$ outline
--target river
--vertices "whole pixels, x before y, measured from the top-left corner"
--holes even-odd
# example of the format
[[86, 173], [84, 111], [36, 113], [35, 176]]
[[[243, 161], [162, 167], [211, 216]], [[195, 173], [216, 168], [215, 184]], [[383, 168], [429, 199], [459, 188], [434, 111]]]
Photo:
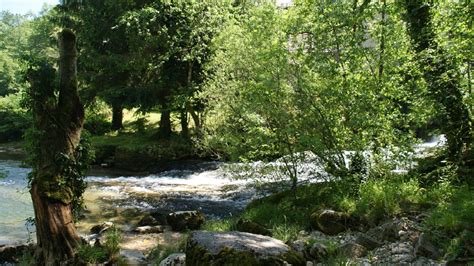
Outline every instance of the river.
[[[266, 191], [264, 187], [257, 190], [255, 184], [252, 180], [271, 182], [281, 184], [281, 180], [288, 180], [277, 168], [285, 165], [278, 160], [272, 163], [255, 162], [248, 164], [226, 164], [214, 162], [193, 162], [181, 163], [171, 170], [149, 175], [120, 175], [109, 170], [91, 171], [87, 179], [88, 187], [84, 195], [84, 199], [87, 209], [77, 226], [80, 234], [87, 235], [92, 226], [105, 221], [112, 221], [125, 231], [130, 231], [136, 224], [143, 213], [149, 211], [159, 211], [166, 213], [174, 211], [199, 210], [205, 214], [208, 219], [218, 219], [238, 215], [252, 199], [270, 192]], [[28, 234], [35, 229], [25, 225], [26, 219], [33, 216], [33, 210], [29, 193], [27, 187], [27, 176], [31, 169], [24, 168], [18, 158], [2, 155], [0, 149], [0, 173], [5, 173], [6, 177], [0, 179], [0, 245], [7, 244], [23, 243], [31, 237], [34, 239], [34, 234]], [[305, 156], [305, 161], [298, 166], [298, 176], [300, 182], [321, 182], [331, 178], [318, 163], [314, 155]], [[444, 145], [446, 140], [442, 136], [425, 143], [415, 145], [414, 150], [410, 157], [420, 155], [434, 148]], [[407, 172], [403, 164], [393, 172]], [[282, 184], [288, 188], [288, 184]]]
[[[77, 227], [81, 234], [86, 235], [93, 225], [106, 221], [111, 221], [128, 232], [135, 225], [140, 214], [149, 210], [166, 212], [190, 210], [199, 210], [205, 214], [208, 219], [219, 219], [239, 214], [250, 200], [255, 196], [254, 189], [246, 187], [247, 182], [242, 180], [231, 180], [224, 172], [219, 163], [211, 162], [195, 162], [182, 165], [177, 169], [150, 175], [138, 176], [126, 176], [100, 171], [101, 175], [97, 175], [93, 170], [87, 178], [88, 187], [84, 195], [86, 210]], [[34, 231], [34, 227], [25, 225], [26, 218], [33, 216], [33, 210], [29, 193], [27, 187], [27, 176], [31, 169], [21, 167], [21, 161], [0, 159], [0, 172], [6, 173], [6, 177], [0, 179], [0, 244], [7, 244], [24, 243], [29, 237], [28, 231]], [[34, 240], [34, 234], [30, 235]]]

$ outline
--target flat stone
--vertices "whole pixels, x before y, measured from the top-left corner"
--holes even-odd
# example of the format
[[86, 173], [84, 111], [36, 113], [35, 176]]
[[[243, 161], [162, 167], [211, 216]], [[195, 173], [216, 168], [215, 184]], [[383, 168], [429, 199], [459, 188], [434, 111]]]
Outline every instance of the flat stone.
[[289, 247], [281, 241], [267, 236], [260, 235], [242, 232], [227, 232], [221, 233], [215, 232], [197, 231], [192, 233], [188, 240], [186, 250], [186, 265], [234, 265], [238, 264], [245, 265], [285, 265], [285, 263], [289, 263], [293, 265], [305, 265], [306, 261]]
[[140, 234], [148, 234], [159, 233], [163, 233], [164, 231], [164, 227], [162, 226], [142, 226], [135, 228], [135, 230], [134, 231]]
[[360, 234], [356, 239], [355, 242], [358, 244], [363, 246], [367, 248], [367, 250], [372, 250], [383, 245], [383, 243], [374, 238], [364, 234]]

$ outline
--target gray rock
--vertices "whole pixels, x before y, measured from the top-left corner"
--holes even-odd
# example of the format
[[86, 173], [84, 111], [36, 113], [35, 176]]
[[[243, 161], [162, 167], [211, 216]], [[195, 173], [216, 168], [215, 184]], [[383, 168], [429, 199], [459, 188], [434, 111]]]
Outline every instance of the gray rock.
[[141, 218], [139, 222], [137, 224], [138, 227], [147, 226], [152, 226], [159, 225], [158, 221], [152, 216], [150, 214], [146, 214], [145, 216]]
[[180, 212], [176, 212], [170, 213], [167, 217], [167, 223], [171, 226], [174, 231], [182, 231], [188, 229], [192, 230], [196, 230], [199, 229], [204, 222], [205, 220], [204, 216], [201, 212], [197, 211], [182, 211]]
[[289, 243], [290, 248], [300, 255], [302, 257], [308, 259], [309, 257], [309, 255], [307, 251], [307, 245], [305, 241], [301, 240], [297, 240]]
[[136, 232], [140, 234], [148, 234], [159, 233], [163, 233], [164, 231], [164, 227], [162, 226], [156, 225], [158, 226], [142, 226], [135, 228], [134, 232]]
[[281, 241], [267, 236], [260, 235], [242, 232], [229, 232], [221, 233], [215, 232], [197, 231], [192, 233], [188, 239], [186, 250], [186, 265], [285, 265], [285, 263], [289, 263], [293, 265], [305, 265], [306, 261], [289, 247]]
[[237, 230], [242, 232], [246, 232], [254, 234], [258, 234], [262, 235], [271, 236], [272, 234], [270, 230], [266, 228], [262, 225], [252, 221], [245, 219], [240, 218], [242, 219], [239, 219], [236, 225]]
[[316, 243], [312, 245], [309, 251], [309, 256], [310, 254], [311, 258], [317, 261], [321, 261], [327, 257], [328, 255], [328, 248], [324, 244], [318, 243]]
[[101, 234], [105, 232], [111, 228], [114, 224], [111, 222], [105, 222], [101, 224], [93, 226], [90, 231], [91, 234]]
[[362, 257], [367, 253], [367, 249], [363, 246], [356, 243], [347, 243], [339, 247], [338, 252], [339, 250], [339, 253], [349, 258], [358, 258]]
[[364, 246], [367, 250], [372, 250], [383, 245], [383, 243], [374, 238], [364, 234], [360, 234], [356, 239], [355, 242], [360, 245]]
[[415, 251], [415, 256], [423, 256], [428, 258], [435, 259], [435, 260], [441, 257], [441, 255], [439, 251], [435, 245], [434, 245], [426, 234], [422, 233], [419, 238], [418, 241], [415, 246], [414, 253]]
[[330, 210], [321, 210], [323, 211], [313, 213], [310, 218], [310, 221], [313, 228], [318, 228], [323, 232], [330, 235], [335, 235], [344, 231], [347, 229], [346, 227], [349, 217], [343, 213]]
[[173, 253], [167, 257], [159, 263], [159, 266], [185, 266], [186, 264], [186, 254], [182, 253]]

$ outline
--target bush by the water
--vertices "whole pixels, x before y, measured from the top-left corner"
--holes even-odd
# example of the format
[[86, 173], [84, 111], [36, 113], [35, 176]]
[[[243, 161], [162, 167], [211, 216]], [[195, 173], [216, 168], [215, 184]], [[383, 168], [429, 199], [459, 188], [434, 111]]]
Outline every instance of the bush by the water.
[[31, 120], [26, 111], [20, 107], [20, 97], [16, 95], [10, 95], [5, 97], [0, 97], [0, 143], [3, 142], [16, 141], [22, 139], [24, 134], [31, 124]]

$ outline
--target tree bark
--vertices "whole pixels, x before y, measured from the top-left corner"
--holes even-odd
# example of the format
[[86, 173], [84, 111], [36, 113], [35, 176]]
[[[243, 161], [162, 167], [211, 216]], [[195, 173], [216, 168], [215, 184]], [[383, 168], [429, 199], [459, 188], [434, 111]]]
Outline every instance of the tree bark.
[[[84, 120], [84, 109], [79, 97], [77, 89], [77, 76], [76, 65], [77, 61], [76, 36], [72, 31], [65, 29], [59, 35], [59, 43], [60, 59], [59, 64], [60, 78], [59, 93], [57, 104], [54, 104], [54, 90], [48, 90], [44, 96], [35, 99], [33, 110], [35, 128], [40, 134], [38, 142], [39, 153], [35, 159], [32, 183], [30, 191], [34, 207], [37, 241], [37, 249], [35, 253], [36, 265], [58, 265], [68, 263], [74, 258], [76, 250], [80, 243], [80, 238], [74, 225], [72, 211], [72, 198], [74, 197], [71, 184], [63, 183], [67, 178], [63, 175], [64, 171], [58, 161], [58, 156], [68, 156], [73, 157], [75, 150], [79, 143]], [[35, 80], [31, 81], [33, 90], [40, 90], [41, 86], [35, 86]], [[53, 100], [43, 102], [46, 99]]]
[[114, 130], [119, 130], [123, 128], [123, 108], [121, 104], [118, 104], [116, 103], [112, 105], [112, 125], [111, 129]]
[[182, 110], [180, 114], [181, 129], [181, 133], [183, 137], [188, 138], [189, 136], [189, 128], [188, 117], [188, 113], [184, 110]]

